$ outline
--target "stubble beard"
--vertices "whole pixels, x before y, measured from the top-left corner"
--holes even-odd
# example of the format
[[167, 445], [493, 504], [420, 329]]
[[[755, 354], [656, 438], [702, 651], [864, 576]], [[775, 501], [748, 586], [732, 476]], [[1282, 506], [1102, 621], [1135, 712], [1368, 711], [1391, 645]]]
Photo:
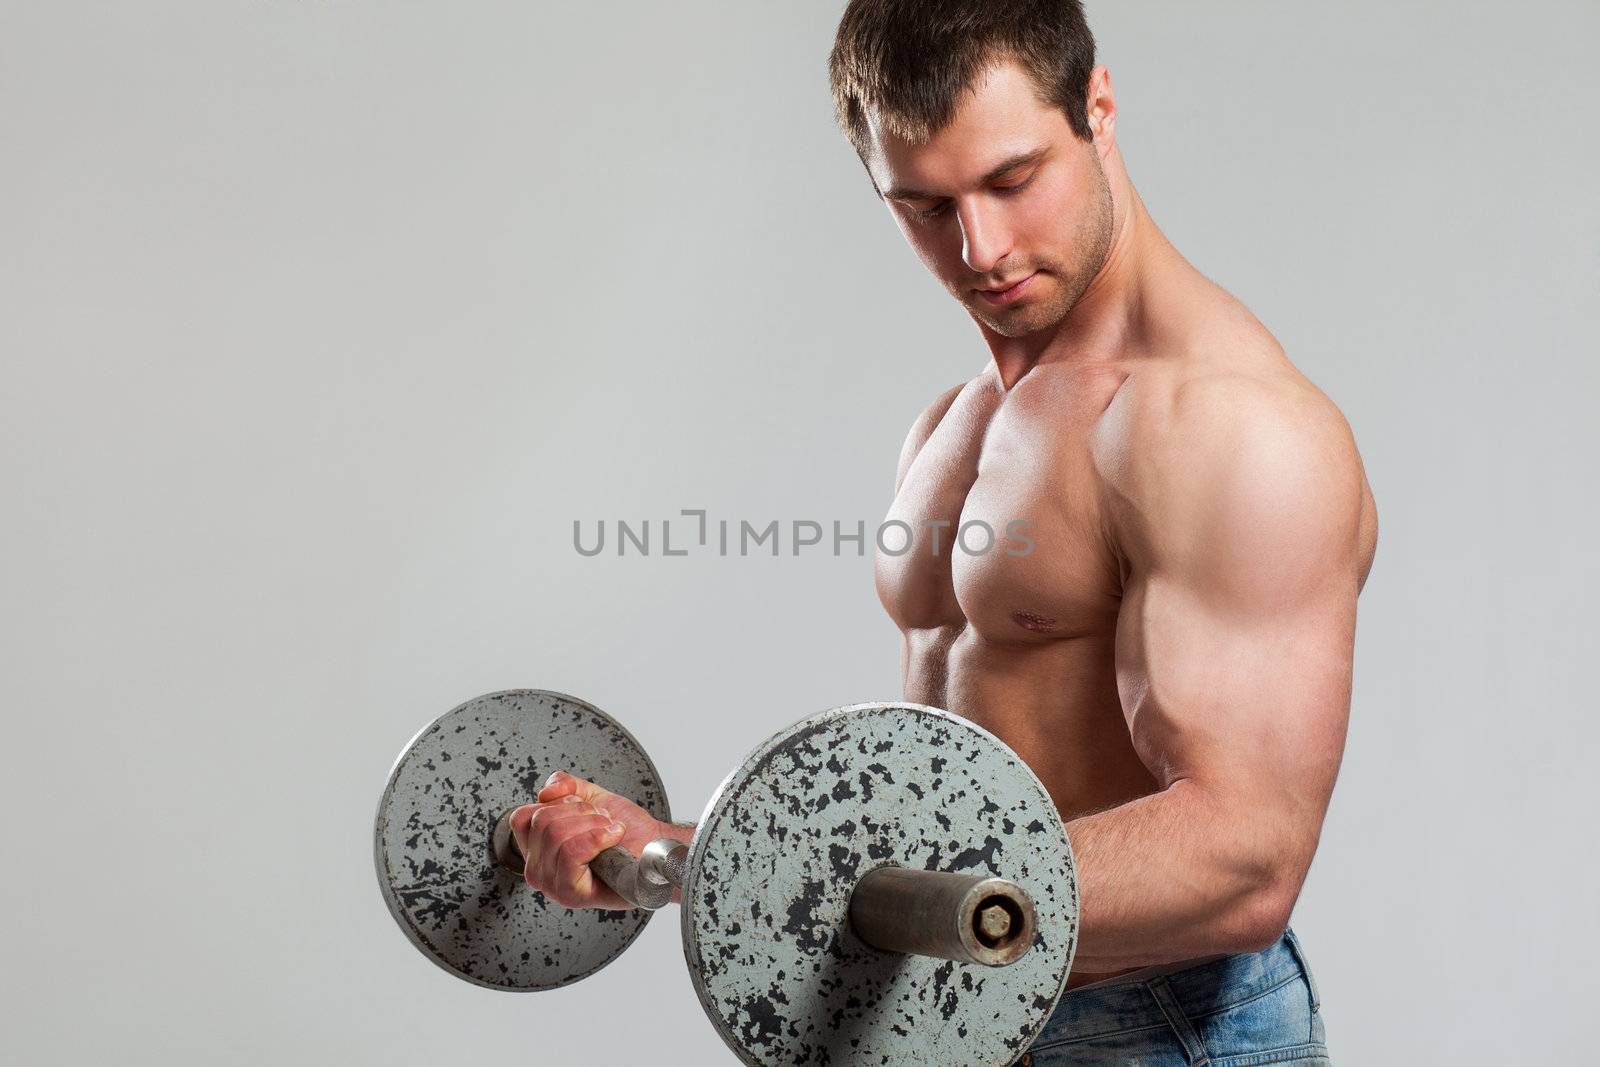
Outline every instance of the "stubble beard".
[[1092, 208], [1081, 218], [1072, 246], [1078, 253], [1070, 267], [1064, 269], [1048, 262], [1039, 262], [1033, 270], [1045, 272], [1044, 283], [1053, 283], [1041, 297], [1031, 296], [1014, 309], [999, 309], [986, 305], [969, 289], [964, 289], [959, 297], [970, 313], [991, 330], [1002, 336], [1015, 338], [1056, 326], [1071, 312], [1107, 260], [1113, 238], [1114, 208], [1108, 181], [1097, 154], [1093, 156], [1095, 180]]

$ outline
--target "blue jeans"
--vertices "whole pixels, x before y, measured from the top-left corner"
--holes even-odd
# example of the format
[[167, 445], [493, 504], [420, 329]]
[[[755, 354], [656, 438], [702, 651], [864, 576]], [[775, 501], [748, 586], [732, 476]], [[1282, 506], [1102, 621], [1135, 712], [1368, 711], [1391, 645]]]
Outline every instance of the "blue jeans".
[[1142, 980], [1112, 981], [1100, 986], [1067, 992], [1020, 1064], [1029, 1067], [1200, 1067], [1239, 1067], [1291, 1063], [1306, 1067], [1331, 1067], [1316, 984], [1293, 929], [1265, 951], [1233, 955], [1170, 974]]

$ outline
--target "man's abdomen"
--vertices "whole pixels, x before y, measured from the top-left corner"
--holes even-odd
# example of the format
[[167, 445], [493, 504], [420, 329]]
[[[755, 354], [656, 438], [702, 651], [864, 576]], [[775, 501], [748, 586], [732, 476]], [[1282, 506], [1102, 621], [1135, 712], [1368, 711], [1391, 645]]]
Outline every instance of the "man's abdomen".
[[1064, 819], [1068, 820], [1154, 792], [1158, 786], [1134, 753], [1116, 689], [1109, 634], [1051, 642], [1026, 648], [991, 646], [967, 627], [957, 632], [921, 631], [908, 635], [904, 698], [958, 713], [1000, 737], [1026, 761], [1048, 789]]

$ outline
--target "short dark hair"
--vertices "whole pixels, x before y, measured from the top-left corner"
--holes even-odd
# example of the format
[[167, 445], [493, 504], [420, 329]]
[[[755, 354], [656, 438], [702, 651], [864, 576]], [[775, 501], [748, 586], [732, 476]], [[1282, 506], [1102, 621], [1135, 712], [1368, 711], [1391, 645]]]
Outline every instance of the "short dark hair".
[[866, 109], [875, 110], [891, 133], [920, 142], [944, 128], [952, 119], [961, 96], [991, 62], [1015, 59], [1031, 76], [1043, 101], [1062, 109], [1076, 137], [1089, 142], [1094, 137], [1087, 118], [1087, 91], [1095, 60], [1095, 44], [1079, 0], [851, 0], [841, 18], [828, 66], [837, 120], [865, 164], [871, 151]]

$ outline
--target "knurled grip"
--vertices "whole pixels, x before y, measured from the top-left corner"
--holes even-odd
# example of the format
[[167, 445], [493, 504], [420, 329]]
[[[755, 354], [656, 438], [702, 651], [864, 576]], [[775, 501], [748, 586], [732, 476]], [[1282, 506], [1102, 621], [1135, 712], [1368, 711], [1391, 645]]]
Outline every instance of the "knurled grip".
[[681, 885], [688, 847], [682, 842], [664, 838], [647, 843], [637, 860], [621, 845], [606, 849], [590, 863], [591, 868], [605, 884], [635, 907], [654, 911], [671, 902], [675, 890]]

